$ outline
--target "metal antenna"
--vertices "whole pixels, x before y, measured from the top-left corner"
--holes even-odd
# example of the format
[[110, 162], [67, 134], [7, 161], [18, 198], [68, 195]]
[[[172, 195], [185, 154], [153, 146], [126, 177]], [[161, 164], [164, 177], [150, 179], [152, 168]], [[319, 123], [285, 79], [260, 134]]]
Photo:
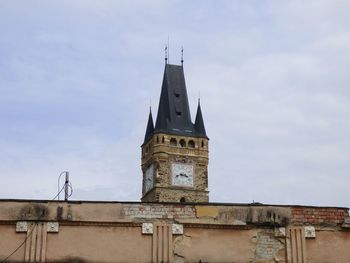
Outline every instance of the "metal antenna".
[[65, 192], [65, 201], [67, 201], [69, 197], [69, 173], [67, 170], [65, 177], [65, 188], [64, 186]]
[[69, 173], [68, 171], [65, 171], [61, 172], [58, 178], [58, 192], [57, 197], [59, 201], [60, 199], [60, 194], [63, 189], [60, 188], [60, 180], [62, 175], [65, 174], [65, 179], [64, 188], [65, 196], [64, 200], [67, 201], [68, 201], [68, 198], [72, 195], [73, 191], [72, 185], [69, 180]]
[[168, 61], [170, 64], [170, 48], [169, 35], [168, 37], [168, 45], [167, 43], [168, 51]]
[[62, 172], [61, 172], [58, 178], [58, 194], [57, 197], [59, 201], [60, 199], [60, 180], [62, 175], [68, 172], [64, 171]]
[[182, 46], [181, 51], [181, 65], [183, 66], [184, 59], [183, 58], [183, 54], [184, 50]]

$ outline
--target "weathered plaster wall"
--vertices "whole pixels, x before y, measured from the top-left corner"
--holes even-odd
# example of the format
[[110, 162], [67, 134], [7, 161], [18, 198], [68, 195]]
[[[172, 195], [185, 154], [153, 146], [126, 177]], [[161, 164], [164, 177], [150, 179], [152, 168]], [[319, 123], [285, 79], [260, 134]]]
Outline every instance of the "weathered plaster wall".
[[150, 262], [152, 255], [152, 237], [148, 235], [142, 235], [139, 227], [124, 225], [97, 225], [92, 224], [88, 225], [61, 225], [59, 233], [48, 235], [46, 258], [53, 262], [67, 262], [79, 260], [81, 263], [86, 262]]
[[[6, 224], [2, 225], [0, 223], [0, 261], [8, 255], [18, 247], [18, 245], [22, 243], [26, 236], [26, 233], [16, 234], [15, 231], [15, 226], [14, 224], [10, 225]], [[12, 256], [11, 259], [12, 260], [19, 262], [23, 262], [24, 256], [24, 247], [23, 247], [19, 249], [17, 253]]]
[[257, 230], [220, 229], [196, 228], [189, 228], [185, 230], [184, 235], [176, 238], [174, 242], [174, 248], [175, 262], [199, 262], [200, 259], [203, 262], [248, 262], [256, 257], [254, 249], [256, 242]]
[[[134, 203], [130, 202], [83, 202], [11, 201], [1, 200], [0, 205], [0, 262], [30, 235], [24, 244], [7, 262], [85, 262], [104, 263], [111, 262], [198, 262], [247, 262], [266, 263], [271, 262], [316, 263], [345, 263], [350, 256], [350, 223], [348, 217], [348, 209], [329, 207], [279, 206], [253, 204], [249, 205], [227, 204]], [[29, 229], [16, 228], [25, 226]], [[30, 229], [36, 230], [31, 234]], [[53, 224], [58, 228], [51, 228]]]
[[322, 230], [316, 231], [316, 239], [308, 239], [306, 243], [306, 247], [308, 263], [326, 263], [331, 262], [342, 263], [346, 263], [350, 262], [350, 231], [332, 229]]

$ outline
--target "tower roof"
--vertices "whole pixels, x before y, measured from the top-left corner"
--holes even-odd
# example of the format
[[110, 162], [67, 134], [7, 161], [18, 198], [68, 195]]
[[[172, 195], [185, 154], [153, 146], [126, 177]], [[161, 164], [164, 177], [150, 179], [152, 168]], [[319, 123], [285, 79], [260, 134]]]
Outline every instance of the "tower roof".
[[144, 139], [144, 142], [148, 141], [153, 134], [154, 130], [153, 118], [152, 116], [151, 107], [150, 109], [147, 125], [146, 131]]
[[194, 136], [195, 134], [194, 126], [191, 120], [190, 110], [188, 100], [186, 87], [184, 75], [183, 66], [166, 64], [164, 74], [157, 118], [155, 128], [155, 132], [162, 132], [180, 135]]
[[201, 137], [208, 138], [206, 134], [201, 109], [199, 104], [198, 106], [195, 125], [191, 120], [191, 117], [187, 93], [184, 74], [183, 65], [178, 65], [166, 64], [165, 67], [157, 116], [155, 126], [153, 126], [153, 122], [152, 113], [150, 112], [145, 136], [144, 143], [149, 140], [154, 133], [163, 133], [186, 136]]

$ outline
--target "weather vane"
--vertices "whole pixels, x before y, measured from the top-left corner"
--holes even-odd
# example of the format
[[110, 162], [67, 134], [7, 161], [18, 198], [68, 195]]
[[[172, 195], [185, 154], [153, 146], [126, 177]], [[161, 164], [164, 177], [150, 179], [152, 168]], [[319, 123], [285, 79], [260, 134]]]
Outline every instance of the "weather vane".
[[183, 58], [183, 52], [184, 50], [182, 46], [181, 51], [181, 65], [183, 66], [184, 59]]
[[168, 57], [168, 47], [169, 46], [165, 45], [165, 50], [164, 48], [165, 52], [165, 62], [167, 65]]

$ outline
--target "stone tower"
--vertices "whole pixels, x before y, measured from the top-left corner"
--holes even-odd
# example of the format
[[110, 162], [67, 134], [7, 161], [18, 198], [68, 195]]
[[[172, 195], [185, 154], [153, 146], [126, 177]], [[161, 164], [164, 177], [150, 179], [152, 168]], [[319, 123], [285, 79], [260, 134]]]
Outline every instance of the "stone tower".
[[166, 64], [164, 74], [156, 122], [154, 127], [152, 114], [150, 110], [144, 141], [142, 145], [142, 165], [143, 179], [142, 196], [141, 200], [144, 202], [209, 202], [208, 179], [208, 143], [209, 139], [206, 134], [201, 110], [200, 101], [198, 104], [195, 123], [192, 123], [191, 118], [184, 75], [183, 66]]

